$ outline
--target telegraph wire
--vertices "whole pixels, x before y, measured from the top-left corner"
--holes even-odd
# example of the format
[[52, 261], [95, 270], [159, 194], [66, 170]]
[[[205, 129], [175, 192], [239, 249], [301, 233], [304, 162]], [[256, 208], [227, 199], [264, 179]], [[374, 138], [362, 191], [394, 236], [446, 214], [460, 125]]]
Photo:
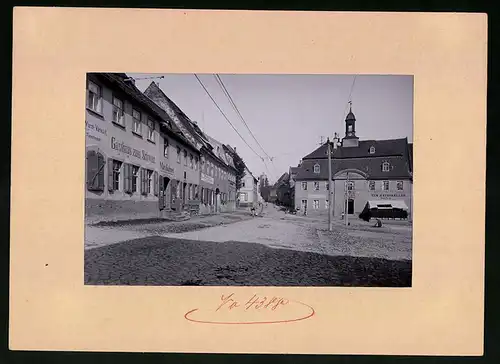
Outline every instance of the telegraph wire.
[[262, 146], [258, 141], [255, 136], [252, 132], [241, 113], [235, 103], [229, 92], [226, 87], [222, 79], [218, 74], [214, 74], [214, 76], [222, 90], [228, 99], [233, 108], [247, 129], [252, 137], [267, 157], [272, 161], [272, 159]]
[[231, 122], [212, 96], [203, 83], [200, 79], [197, 74], [193, 74], [206, 93], [223, 116], [229, 124], [238, 135], [249, 148], [264, 164], [270, 175], [272, 174], [269, 170], [264, 160], [265, 160], [264, 157], [260, 156], [247, 142], [238, 131]]
[[258, 154], [246, 141], [241, 135], [228, 118], [219, 106], [207, 89], [198, 76], [198, 75], [194, 74], [194, 75], [204, 90], [210, 98], [220, 112], [229, 124], [243, 141], [262, 161], [263, 157]]

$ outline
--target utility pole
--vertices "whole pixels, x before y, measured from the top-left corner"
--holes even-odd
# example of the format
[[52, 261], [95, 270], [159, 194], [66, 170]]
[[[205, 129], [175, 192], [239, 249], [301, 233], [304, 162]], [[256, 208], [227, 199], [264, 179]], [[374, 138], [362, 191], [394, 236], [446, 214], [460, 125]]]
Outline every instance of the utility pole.
[[332, 184], [331, 182], [332, 178], [331, 153], [332, 151], [330, 139], [328, 137], [327, 141], [328, 165], [328, 210], [329, 208], [328, 215], [328, 221], [329, 231], [332, 231], [332, 213], [333, 209], [332, 198]]
[[345, 208], [345, 225], [348, 226], [348, 210], [349, 192], [349, 172], [347, 172], [346, 175], [346, 194], [345, 203], [346, 201]]

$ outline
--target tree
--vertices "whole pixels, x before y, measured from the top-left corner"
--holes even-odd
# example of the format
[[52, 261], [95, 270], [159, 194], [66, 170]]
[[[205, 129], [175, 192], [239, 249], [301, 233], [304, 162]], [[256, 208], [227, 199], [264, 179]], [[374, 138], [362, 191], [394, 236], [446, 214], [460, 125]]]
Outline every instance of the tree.
[[241, 182], [243, 178], [245, 175], [245, 171], [246, 167], [244, 162], [241, 158], [237, 153], [234, 153], [233, 158], [234, 163], [236, 170], [236, 191], [240, 190], [241, 186]]

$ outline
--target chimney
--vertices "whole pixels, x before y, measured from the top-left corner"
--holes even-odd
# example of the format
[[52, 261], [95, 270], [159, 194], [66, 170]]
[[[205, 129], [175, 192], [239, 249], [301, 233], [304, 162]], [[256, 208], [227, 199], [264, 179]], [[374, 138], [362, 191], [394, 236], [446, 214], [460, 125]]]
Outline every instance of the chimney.
[[233, 147], [233, 148], [236, 153], [236, 147]]

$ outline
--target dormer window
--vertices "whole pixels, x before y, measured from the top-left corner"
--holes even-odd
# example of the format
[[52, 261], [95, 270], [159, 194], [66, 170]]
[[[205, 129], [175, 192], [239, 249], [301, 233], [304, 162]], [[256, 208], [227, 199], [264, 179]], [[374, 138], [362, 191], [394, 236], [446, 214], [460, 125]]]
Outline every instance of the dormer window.
[[383, 162], [382, 165], [382, 171], [385, 172], [389, 172], [390, 170], [390, 166], [389, 162]]
[[320, 166], [319, 164], [315, 164], [314, 167], [314, 173], [319, 174], [320, 172]]
[[375, 152], [375, 147], [373, 146], [371, 146], [369, 150], [370, 155], [371, 154], [374, 154]]

